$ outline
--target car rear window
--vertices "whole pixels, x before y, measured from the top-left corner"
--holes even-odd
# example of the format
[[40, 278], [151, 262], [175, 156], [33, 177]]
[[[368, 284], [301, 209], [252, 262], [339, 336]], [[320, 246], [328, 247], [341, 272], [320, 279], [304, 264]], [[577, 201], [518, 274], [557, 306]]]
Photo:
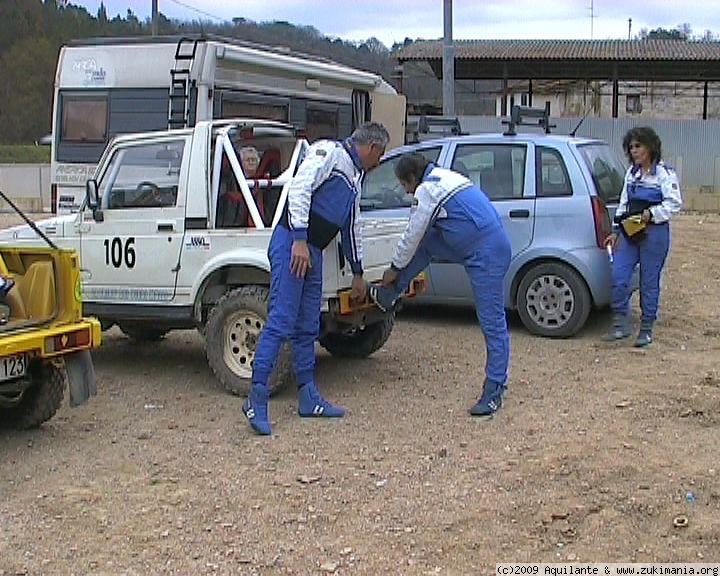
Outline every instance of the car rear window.
[[578, 148], [592, 176], [597, 195], [607, 204], [618, 203], [622, 191], [626, 169], [614, 151], [606, 144], [594, 143], [580, 146]]

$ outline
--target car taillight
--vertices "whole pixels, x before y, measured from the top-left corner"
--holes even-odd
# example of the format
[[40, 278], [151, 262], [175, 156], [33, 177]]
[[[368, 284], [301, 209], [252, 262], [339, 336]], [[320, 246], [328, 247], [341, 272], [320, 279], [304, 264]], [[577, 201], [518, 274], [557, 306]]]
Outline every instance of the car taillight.
[[604, 248], [605, 240], [612, 230], [612, 228], [608, 212], [606, 205], [601, 198], [592, 195], [591, 200], [596, 236], [597, 247]]

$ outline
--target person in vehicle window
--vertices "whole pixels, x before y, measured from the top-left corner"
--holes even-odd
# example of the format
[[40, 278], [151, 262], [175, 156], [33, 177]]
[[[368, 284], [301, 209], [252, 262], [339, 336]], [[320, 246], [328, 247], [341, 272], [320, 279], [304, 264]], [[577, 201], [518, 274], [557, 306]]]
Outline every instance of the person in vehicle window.
[[[249, 213], [248, 207], [240, 190], [229, 162], [225, 156], [223, 163], [216, 225], [220, 228], [247, 227], [255, 227], [253, 220]], [[244, 146], [238, 151], [238, 155], [242, 169], [247, 180], [254, 177], [260, 162], [260, 154], [254, 146]], [[262, 191], [258, 188], [251, 188], [259, 213], [263, 217], [264, 208]]]
[[246, 178], [254, 178], [260, 162], [260, 156], [258, 150], [252, 146], [245, 146], [240, 149], [239, 153], [241, 165]]
[[377, 165], [389, 141], [389, 133], [380, 123], [367, 123], [356, 129], [350, 137], [341, 142], [321, 140], [312, 144], [288, 188], [288, 199], [283, 216], [273, 232], [268, 251], [271, 268], [270, 298], [267, 321], [260, 335], [254, 356], [251, 392], [243, 405], [243, 411], [253, 429], [262, 436], [272, 434], [268, 413], [268, 381], [281, 347], [286, 339], [291, 341], [294, 371], [298, 383], [299, 413], [301, 417], [343, 417], [345, 409], [332, 404], [321, 396], [314, 381], [315, 343], [319, 333], [322, 292], [322, 251], [341, 231], [343, 251], [353, 273], [351, 297], [356, 301], [366, 299], [367, 286], [363, 278], [360, 212], [360, 184], [364, 173]]
[[623, 147], [631, 164], [626, 173], [620, 200], [614, 219], [613, 233], [605, 240], [614, 250], [612, 277], [612, 308], [614, 315], [613, 326], [606, 339], [617, 340], [627, 338], [631, 333], [629, 306], [632, 274], [636, 265], [640, 264], [640, 293], [641, 321], [639, 333], [634, 345], [641, 348], [652, 343], [652, 329], [657, 316], [660, 292], [660, 279], [670, 245], [670, 219], [681, 210], [682, 202], [681, 192], [676, 172], [662, 161], [661, 141], [653, 129], [648, 127], [636, 127], [627, 132], [623, 140]]
[[507, 385], [510, 343], [505, 313], [503, 283], [511, 258], [511, 245], [497, 212], [485, 193], [468, 179], [457, 172], [437, 167], [418, 152], [402, 156], [395, 167], [395, 175], [408, 194], [414, 195], [412, 212], [407, 227], [396, 248], [391, 267], [384, 273], [382, 286], [369, 285], [369, 295], [380, 308], [386, 311], [393, 308], [398, 298], [407, 288], [412, 279], [425, 269], [433, 257], [463, 265], [470, 279], [474, 293], [477, 317], [486, 342], [486, 374], [481, 397], [470, 411], [474, 416], [490, 417], [502, 406], [502, 397]]
[[[260, 162], [260, 155], [257, 149], [252, 146], [245, 146], [239, 150], [241, 165], [246, 179], [252, 179], [256, 177], [260, 177], [257, 172]], [[264, 219], [264, 191], [257, 186], [253, 188], [251, 184], [251, 192], [254, 198], [260, 216]], [[248, 210], [246, 210], [246, 222], [243, 224], [249, 227], [257, 227]]]

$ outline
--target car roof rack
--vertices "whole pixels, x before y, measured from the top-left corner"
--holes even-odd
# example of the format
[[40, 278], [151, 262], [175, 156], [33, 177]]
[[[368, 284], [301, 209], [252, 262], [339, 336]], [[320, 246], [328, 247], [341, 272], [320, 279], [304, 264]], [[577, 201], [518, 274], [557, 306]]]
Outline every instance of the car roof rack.
[[[502, 124], [508, 125], [508, 129], [503, 134], [507, 136], [513, 136], [517, 134], [516, 130], [516, 126], [538, 126], [543, 128], [546, 134], [550, 134], [550, 129], [557, 126], [554, 124], [550, 124], [550, 102], [547, 101], [544, 108], [536, 108], [514, 105], [511, 110], [510, 120], [502, 120]], [[526, 122], [524, 118], [532, 118], [537, 120], [534, 122]]]
[[408, 128], [407, 132], [412, 135], [413, 142], [407, 143], [415, 143], [424, 140], [449, 136], [463, 135], [458, 117], [438, 116], [428, 116], [422, 115], [415, 120], [408, 122]]

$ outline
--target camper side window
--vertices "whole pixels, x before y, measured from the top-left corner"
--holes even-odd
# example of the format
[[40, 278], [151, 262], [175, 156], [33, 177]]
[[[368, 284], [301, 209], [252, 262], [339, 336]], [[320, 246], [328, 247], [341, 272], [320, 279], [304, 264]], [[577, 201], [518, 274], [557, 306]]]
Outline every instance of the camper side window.
[[184, 140], [130, 146], [117, 150], [100, 181], [99, 190], [102, 195], [104, 208], [109, 209], [160, 208], [176, 206], [180, 173], [184, 148]]
[[65, 142], [88, 143], [98, 143], [107, 141], [107, 120], [108, 104], [107, 97], [76, 97], [65, 95], [62, 98], [62, 119], [61, 140]]

